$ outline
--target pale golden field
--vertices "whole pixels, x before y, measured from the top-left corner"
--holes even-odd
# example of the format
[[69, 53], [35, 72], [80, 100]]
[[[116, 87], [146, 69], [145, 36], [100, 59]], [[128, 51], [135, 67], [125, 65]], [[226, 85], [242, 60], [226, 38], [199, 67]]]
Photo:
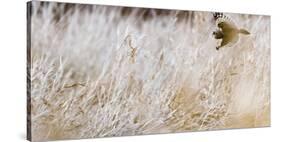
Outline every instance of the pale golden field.
[[121, 136], [194, 131], [270, 126], [270, 16], [265, 16], [234, 14], [227, 13], [238, 25], [250, 31], [250, 36], [241, 36], [239, 41], [235, 45], [223, 48], [218, 51], [215, 48], [219, 42], [213, 38], [212, 33], [216, 28], [211, 12], [192, 12], [184, 18], [177, 16], [179, 12], [174, 10], [162, 15], [152, 13], [152, 17], [143, 19], [136, 8], [127, 14], [121, 14], [121, 7], [89, 6], [81, 11], [81, 7], [75, 7], [70, 10], [64, 10], [65, 6], [52, 3], [39, 7], [40, 2], [34, 2], [31, 25], [31, 123], [32, 140], [36, 141]]

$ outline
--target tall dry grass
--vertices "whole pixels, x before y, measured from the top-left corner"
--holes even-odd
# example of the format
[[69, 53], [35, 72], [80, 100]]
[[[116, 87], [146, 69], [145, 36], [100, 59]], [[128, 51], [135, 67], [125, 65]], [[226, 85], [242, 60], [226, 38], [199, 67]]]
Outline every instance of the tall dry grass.
[[191, 19], [185, 20], [178, 20], [177, 11], [172, 11], [165, 15], [159, 16], [155, 15], [145, 21], [133, 11], [125, 16], [120, 14], [122, 9], [118, 7], [92, 6], [90, 10], [81, 10], [78, 6], [70, 10], [64, 10], [65, 6], [54, 3], [40, 6], [40, 2], [33, 2], [31, 56], [31, 91], [32, 137], [34, 141], [47, 140], [118, 136], [163, 133], [205, 130], [270, 126], [270, 17], [264, 16], [233, 14], [228, 14], [236, 21], [238, 25], [247, 29], [251, 32], [251, 36], [242, 36], [236, 45], [216, 51], [217, 41], [210, 35], [215, 28], [211, 12], [194, 12]]

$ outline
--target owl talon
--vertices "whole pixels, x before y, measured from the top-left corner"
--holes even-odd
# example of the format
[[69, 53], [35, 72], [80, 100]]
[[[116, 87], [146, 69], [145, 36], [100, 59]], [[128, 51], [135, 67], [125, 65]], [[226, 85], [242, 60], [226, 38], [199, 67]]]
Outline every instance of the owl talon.
[[216, 50], [219, 50], [219, 47], [216, 47]]

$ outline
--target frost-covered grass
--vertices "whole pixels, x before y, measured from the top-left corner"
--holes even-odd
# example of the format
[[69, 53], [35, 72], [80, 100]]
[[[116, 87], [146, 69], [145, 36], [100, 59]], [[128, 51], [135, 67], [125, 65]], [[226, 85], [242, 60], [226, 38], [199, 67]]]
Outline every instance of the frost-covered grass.
[[[118, 136], [177, 132], [252, 127], [270, 126], [270, 17], [249, 15], [229, 14], [239, 26], [247, 29], [251, 32], [251, 36], [241, 36], [240, 41], [233, 46], [216, 50], [217, 42], [211, 35], [215, 27], [211, 12], [196, 12], [186, 21], [177, 19], [177, 11], [173, 11], [166, 15], [152, 17], [146, 20], [134, 15], [134, 11], [130, 14], [125, 16], [120, 14], [121, 9], [117, 7], [93, 6], [92, 10], [81, 10], [77, 7], [71, 12], [60, 14], [60, 18], [53, 20], [58, 13], [63, 13], [63, 5], [57, 6], [54, 2], [39, 8], [39, 2], [33, 2], [34, 12], [32, 16], [31, 80], [32, 122], [32, 134], [33, 140], [45, 140]], [[56, 6], [56, 15], [52, 10]]]

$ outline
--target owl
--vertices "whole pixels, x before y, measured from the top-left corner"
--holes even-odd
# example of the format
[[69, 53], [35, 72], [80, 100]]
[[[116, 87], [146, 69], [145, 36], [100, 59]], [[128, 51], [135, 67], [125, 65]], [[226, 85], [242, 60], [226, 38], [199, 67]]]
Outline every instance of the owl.
[[237, 28], [233, 21], [228, 17], [222, 13], [219, 13], [217, 12], [213, 14], [213, 16], [216, 22], [216, 24], [218, 28], [217, 30], [213, 32], [213, 35], [215, 39], [221, 39], [221, 41], [220, 45], [216, 47], [216, 50], [218, 50], [221, 48], [228, 46], [230, 46], [236, 43], [239, 39], [239, 34], [249, 35], [251, 33], [244, 29], [241, 29]]

